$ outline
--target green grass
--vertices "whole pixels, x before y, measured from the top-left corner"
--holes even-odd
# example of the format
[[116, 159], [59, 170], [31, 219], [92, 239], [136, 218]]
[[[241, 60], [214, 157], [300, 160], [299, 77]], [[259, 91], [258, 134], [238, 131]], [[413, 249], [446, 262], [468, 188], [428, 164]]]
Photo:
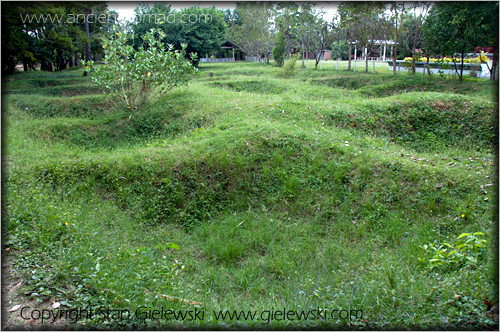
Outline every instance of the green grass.
[[[332, 70], [332, 62], [323, 63], [323, 70], [303, 69], [298, 61], [296, 72], [288, 79], [280, 78], [278, 68], [249, 63], [202, 64], [199, 76], [187, 87], [172, 91], [165, 99], [133, 113], [114, 111], [80, 70], [51, 73], [32, 72], [16, 74], [4, 80], [4, 109], [6, 173], [4, 248], [9, 248], [15, 263], [13, 270], [25, 279], [21, 292], [38, 301], [65, 301], [74, 308], [88, 304], [135, 311], [139, 306], [192, 311], [195, 304], [168, 300], [164, 295], [203, 304], [196, 308], [205, 310], [204, 321], [94, 319], [85, 323], [87, 328], [168, 328], [329, 329], [431, 329], [435, 328], [472, 329], [498, 328], [483, 301], [493, 299], [491, 225], [493, 184], [491, 147], [494, 130], [493, 115], [497, 106], [491, 92], [496, 86], [489, 81], [467, 80], [461, 83], [452, 79], [401, 73], [395, 77], [378, 63], [376, 74]], [[418, 258], [432, 259], [420, 246], [453, 242], [461, 233], [486, 232], [489, 246], [476, 252], [478, 263], [427, 269]], [[284, 307], [288, 310], [363, 310], [363, 317], [344, 319], [269, 320], [265, 316]], [[257, 311], [260, 320], [216, 319], [218, 310]]]

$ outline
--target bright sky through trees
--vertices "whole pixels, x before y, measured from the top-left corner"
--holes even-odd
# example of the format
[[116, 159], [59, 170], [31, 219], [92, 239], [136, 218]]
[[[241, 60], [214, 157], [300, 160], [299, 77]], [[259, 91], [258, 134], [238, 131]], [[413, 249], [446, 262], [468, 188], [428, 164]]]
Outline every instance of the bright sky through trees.
[[[201, 7], [210, 7], [214, 6], [218, 9], [224, 10], [230, 8], [228, 9], [234, 10], [236, 6], [235, 2], [228, 1], [228, 2], [195, 1], [194, 1], [190, 2], [165, 2], [170, 4], [173, 9], [179, 10], [185, 8], [199, 5]], [[111, 10], [116, 10], [119, 14], [119, 18], [121, 19], [134, 20], [134, 9], [138, 6], [145, 2], [108, 2], [108, 5]], [[323, 7], [326, 11], [325, 18], [326, 20], [331, 21], [338, 5], [338, 2], [321, 2], [317, 4], [317, 8]], [[153, 6], [155, 2], [148, 2], [149, 6]]]

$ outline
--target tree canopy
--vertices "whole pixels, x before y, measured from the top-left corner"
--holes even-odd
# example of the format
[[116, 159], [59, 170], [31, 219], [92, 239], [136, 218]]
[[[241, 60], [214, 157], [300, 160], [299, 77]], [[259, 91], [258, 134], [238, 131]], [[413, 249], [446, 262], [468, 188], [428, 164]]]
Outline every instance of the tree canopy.
[[172, 9], [170, 5], [166, 5], [162, 3], [158, 3], [150, 7], [146, 4], [141, 5], [135, 9], [136, 16], [131, 27], [134, 32], [134, 48], [139, 49], [143, 43], [143, 37], [149, 29], [156, 28], [162, 30], [165, 34], [164, 43], [173, 45], [175, 49], [180, 49], [182, 44], [187, 44], [186, 53], [196, 53], [198, 57], [203, 57], [213, 52], [218, 50], [225, 40], [227, 27], [224, 12], [213, 7], [209, 8], [193, 7], [186, 8], [179, 11]]
[[428, 31], [427, 36], [434, 38], [435, 43], [434, 49], [442, 55], [447, 55], [452, 57], [459, 56], [461, 60], [460, 70], [457, 70], [460, 82], [462, 80], [463, 72], [463, 63], [467, 53], [473, 53], [476, 46], [496, 46], [498, 50], [498, 2], [439, 2], [430, 10], [430, 14], [426, 21]]
[[[498, 2], [440, 2], [433, 4], [429, 2], [398, 3], [394, 2], [344, 2], [339, 4], [337, 17], [331, 22], [324, 19], [324, 11], [315, 9], [315, 4], [287, 2], [237, 2], [235, 9], [220, 10], [215, 8], [192, 7], [176, 10], [166, 3], [142, 4], [135, 9], [135, 19], [131, 22], [124, 23], [129, 31], [134, 32], [133, 46], [137, 51], [144, 43], [143, 36], [154, 27], [164, 32], [162, 43], [180, 49], [182, 44], [186, 44], [186, 53], [196, 53], [199, 59], [220, 50], [223, 43], [228, 39], [249, 56], [269, 58], [275, 48], [275, 59], [280, 66], [282, 57], [298, 51], [314, 53], [317, 67], [323, 50], [331, 49], [335, 58], [341, 56], [349, 59], [349, 69], [354, 46], [368, 53], [378, 47], [377, 40], [394, 40], [393, 62], [402, 50], [400, 57], [411, 55], [414, 63], [418, 52], [422, 52], [429, 60], [430, 55], [459, 57], [462, 61], [477, 48], [492, 48], [494, 53], [498, 54]], [[99, 59], [103, 52], [102, 38], [110, 35], [111, 27], [118, 22], [118, 12], [108, 10], [105, 2], [2, 2], [2, 73], [12, 73], [17, 65], [22, 63], [25, 71], [39, 66], [43, 70], [59, 70], [78, 65], [81, 60]], [[366, 71], [368, 71], [368, 57], [366, 57]], [[104, 20], [95, 19], [104, 14]], [[497, 65], [496, 55], [492, 67]]]
[[[383, 13], [386, 8], [385, 3], [379, 2], [342, 2], [339, 6], [338, 11], [341, 19], [340, 20], [345, 29], [348, 33], [349, 39], [356, 42], [358, 47], [367, 49], [368, 53], [374, 45], [376, 40], [383, 34], [381, 29], [384, 27]], [[366, 56], [366, 72], [368, 72], [368, 56]]]
[[[2, 41], [4, 48], [2, 55], [2, 73], [12, 73], [18, 63], [23, 63], [25, 71], [38, 65], [42, 70], [65, 69], [69, 66], [77, 65], [80, 59], [84, 57], [87, 48], [94, 55], [102, 52], [102, 47], [99, 42], [100, 36], [106, 29], [110, 22], [118, 18], [118, 14], [109, 10], [104, 2], [87, 2], [83, 3], [71, 2], [11, 2], [2, 4]], [[92, 18], [92, 22], [85, 30], [85, 22]], [[85, 14], [85, 10], [93, 12], [91, 16]]]
[[275, 41], [275, 31], [272, 24], [273, 12], [272, 4], [268, 3], [243, 3], [237, 2], [236, 7], [242, 24], [234, 24], [229, 27], [228, 32], [228, 39], [232, 42], [240, 47], [247, 55], [259, 57], [269, 55], [272, 51]]

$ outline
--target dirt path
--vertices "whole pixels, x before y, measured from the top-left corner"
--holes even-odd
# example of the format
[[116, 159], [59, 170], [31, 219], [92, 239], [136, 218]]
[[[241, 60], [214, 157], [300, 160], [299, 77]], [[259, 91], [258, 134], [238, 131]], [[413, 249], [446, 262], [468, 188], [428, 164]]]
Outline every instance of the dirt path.
[[[1, 313], [2, 320], [1, 325], [2, 330], [60, 330], [70, 326], [64, 322], [58, 319], [54, 323], [46, 322], [42, 323], [40, 319], [29, 318], [32, 311], [51, 310], [51, 301], [47, 301], [37, 304], [35, 300], [28, 300], [20, 290], [25, 282], [20, 274], [16, 271], [13, 257], [8, 253], [4, 252], [2, 256], [2, 286], [1, 290], [2, 294]], [[25, 307], [31, 307], [23, 311], [25, 319], [21, 315], [21, 310]]]

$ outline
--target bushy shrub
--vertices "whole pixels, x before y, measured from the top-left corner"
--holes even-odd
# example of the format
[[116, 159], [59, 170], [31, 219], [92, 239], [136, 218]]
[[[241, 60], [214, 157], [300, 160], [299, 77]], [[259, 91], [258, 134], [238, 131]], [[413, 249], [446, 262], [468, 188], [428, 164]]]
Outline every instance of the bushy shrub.
[[286, 77], [287, 78], [291, 76], [295, 70], [296, 66], [296, 61], [299, 60], [300, 56], [300, 54], [297, 54], [287, 61], [283, 67], [283, 70], [281, 74], [282, 77]]
[[272, 51], [272, 54], [277, 66], [282, 67], [284, 62], [284, 58], [286, 51], [286, 43], [285, 34], [282, 27], [280, 27], [280, 31], [278, 32], [276, 44]]
[[[86, 71], [91, 73], [92, 81], [98, 86], [103, 88], [104, 94], [116, 96], [111, 102], [113, 107], [120, 109], [136, 109], [144, 105], [162, 98], [167, 92], [176, 87], [187, 83], [196, 69], [193, 65], [185, 56], [186, 45], [182, 44], [182, 51], [174, 50], [172, 45], [165, 46], [160, 40], [165, 37], [164, 31], [152, 29], [144, 35], [144, 46], [137, 51], [128, 43], [129, 37], [126, 32], [120, 31], [116, 28], [112, 38], [103, 37], [102, 42], [105, 54], [104, 64], [97, 68], [92, 60], [86, 63]], [[196, 60], [196, 54], [191, 54], [191, 59]]]

